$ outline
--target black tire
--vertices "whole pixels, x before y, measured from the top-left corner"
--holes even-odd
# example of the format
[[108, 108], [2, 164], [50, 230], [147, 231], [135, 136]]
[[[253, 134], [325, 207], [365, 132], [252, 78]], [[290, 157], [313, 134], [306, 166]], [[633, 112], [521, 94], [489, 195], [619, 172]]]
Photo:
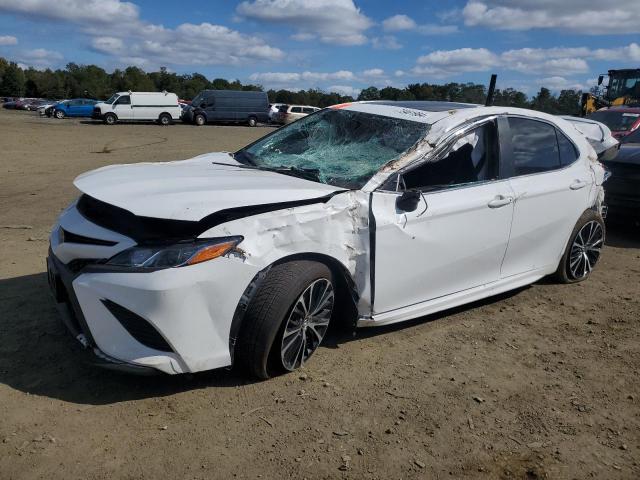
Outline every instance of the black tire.
[[60, 119], [66, 118], [65, 117], [65, 112], [61, 110], [55, 110], [54, 113], [55, 118]]
[[[605, 236], [605, 224], [600, 214], [591, 209], [584, 212], [576, 224], [572, 232], [554, 276], [557, 281], [567, 284], [580, 282], [586, 280], [590, 275], [600, 256], [600, 250], [604, 244]], [[601, 237], [593, 240], [598, 243], [592, 248], [580, 249], [581, 238], [583, 242], [589, 239], [583, 239], [589, 232], [592, 226], [595, 230], [594, 235], [597, 235], [599, 225]], [[585, 269], [579, 269], [577, 274], [575, 260], [582, 261], [583, 257], [589, 261], [584, 263]]]
[[257, 125], [257, 121], [256, 117], [252, 117], [254, 116], [250, 117], [249, 117], [248, 121], [248, 125], [251, 127], [256, 127]]
[[[301, 296], [316, 281], [328, 282], [335, 293], [335, 286], [331, 270], [324, 264], [312, 261], [300, 260], [274, 266], [267, 274], [247, 308], [236, 347], [235, 356], [238, 366], [253, 376], [263, 379], [292, 370], [285, 367], [281, 352], [285, 327], [292, 316], [292, 311]], [[320, 339], [306, 359], [316, 350], [322, 339]], [[332, 298], [329, 315], [332, 315], [334, 302]], [[304, 351], [306, 344], [299, 351]]]
[[168, 113], [164, 113], [160, 115], [158, 119], [158, 123], [163, 126], [167, 126], [171, 124], [172, 122], [172, 117]]
[[198, 114], [194, 116], [194, 124], [197, 126], [201, 126], [205, 125], [206, 121], [206, 117], [205, 116], [201, 114]]
[[114, 125], [116, 122], [117, 124], [117, 118], [115, 114], [111, 113], [107, 113], [104, 117], [104, 123], [108, 125]]

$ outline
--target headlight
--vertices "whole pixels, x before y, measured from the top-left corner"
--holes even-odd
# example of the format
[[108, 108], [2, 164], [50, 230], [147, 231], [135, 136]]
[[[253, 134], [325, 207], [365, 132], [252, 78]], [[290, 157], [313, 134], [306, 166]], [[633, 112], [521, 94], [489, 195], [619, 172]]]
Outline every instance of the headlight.
[[157, 269], [192, 265], [223, 256], [234, 248], [244, 239], [240, 236], [199, 240], [191, 242], [154, 246], [139, 246], [130, 248], [114, 256], [108, 261], [107, 265], [126, 267]]

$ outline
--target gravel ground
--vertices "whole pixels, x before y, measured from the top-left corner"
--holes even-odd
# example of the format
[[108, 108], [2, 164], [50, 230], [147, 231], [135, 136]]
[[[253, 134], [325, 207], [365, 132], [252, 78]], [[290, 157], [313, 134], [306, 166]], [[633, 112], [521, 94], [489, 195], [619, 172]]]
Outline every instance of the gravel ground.
[[0, 111], [0, 301], [0, 479], [222, 478], [377, 478], [636, 479], [640, 477], [640, 231], [631, 227], [611, 226], [601, 262], [588, 282], [562, 286], [546, 280], [498, 297], [393, 327], [332, 333], [303, 371], [256, 384], [227, 369], [188, 376], [131, 377], [91, 367], [62, 326], [48, 291], [44, 266], [49, 228], [59, 213], [78, 193], [70, 183], [77, 174], [106, 164], [183, 159], [210, 151], [235, 149], [266, 133], [269, 127], [120, 125], [109, 127], [84, 121], [43, 119], [26, 112]]

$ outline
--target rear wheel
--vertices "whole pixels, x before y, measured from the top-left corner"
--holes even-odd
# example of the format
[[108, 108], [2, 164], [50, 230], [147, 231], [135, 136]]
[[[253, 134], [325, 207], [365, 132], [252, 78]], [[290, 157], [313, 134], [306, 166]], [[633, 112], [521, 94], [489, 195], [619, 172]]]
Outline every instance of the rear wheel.
[[172, 121], [172, 118], [169, 114], [165, 113], [164, 113], [159, 116], [158, 121], [160, 125], [165, 126], [170, 125]]
[[237, 347], [237, 359], [239, 364], [254, 376], [265, 379], [277, 374], [297, 369], [306, 363], [319, 346], [328, 328], [335, 301], [335, 290], [331, 270], [324, 264], [311, 261], [297, 261], [274, 266], [263, 281], [246, 311]]
[[65, 112], [61, 110], [55, 110], [54, 115], [57, 119], [63, 119], [65, 116]]
[[248, 125], [251, 127], [253, 127], [257, 126], [257, 119], [254, 117], [249, 117], [248, 121]]
[[199, 114], [194, 117], [194, 121], [195, 125], [199, 126], [203, 126], [206, 122], [206, 117], [205, 119], [204, 115]]
[[605, 238], [605, 227], [604, 222], [600, 214], [592, 210], [587, 210], [580, 218], [572, 232], [570, 239], [561, 260], [555, 275], [558, 280], [563, 283], [574, 283], [582, 281], [588, 278], [600, 257]]
[[108, 125], [112, 125], [116, 123], [117, 121], [117, 117], [112, 113], [107, 113], [104, 117], [104, 123]]

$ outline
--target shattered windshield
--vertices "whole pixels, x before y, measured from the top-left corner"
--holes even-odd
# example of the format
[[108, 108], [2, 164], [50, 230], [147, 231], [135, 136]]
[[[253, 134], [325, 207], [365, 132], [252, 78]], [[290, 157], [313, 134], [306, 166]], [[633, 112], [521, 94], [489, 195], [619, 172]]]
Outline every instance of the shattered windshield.
[[429, 128], [428, 124], [409, 120], [340, 109], [324, 109], [280, 129], [236, 153], [236, 159], [240, 162], [260, 168], [282, 170], [288, 169], [289, 173], [298, 172], [313, 173], [314, 179], [320, 182], [345, 188], [361, 188], [379, 168], [409, 149], [426, 134]]

